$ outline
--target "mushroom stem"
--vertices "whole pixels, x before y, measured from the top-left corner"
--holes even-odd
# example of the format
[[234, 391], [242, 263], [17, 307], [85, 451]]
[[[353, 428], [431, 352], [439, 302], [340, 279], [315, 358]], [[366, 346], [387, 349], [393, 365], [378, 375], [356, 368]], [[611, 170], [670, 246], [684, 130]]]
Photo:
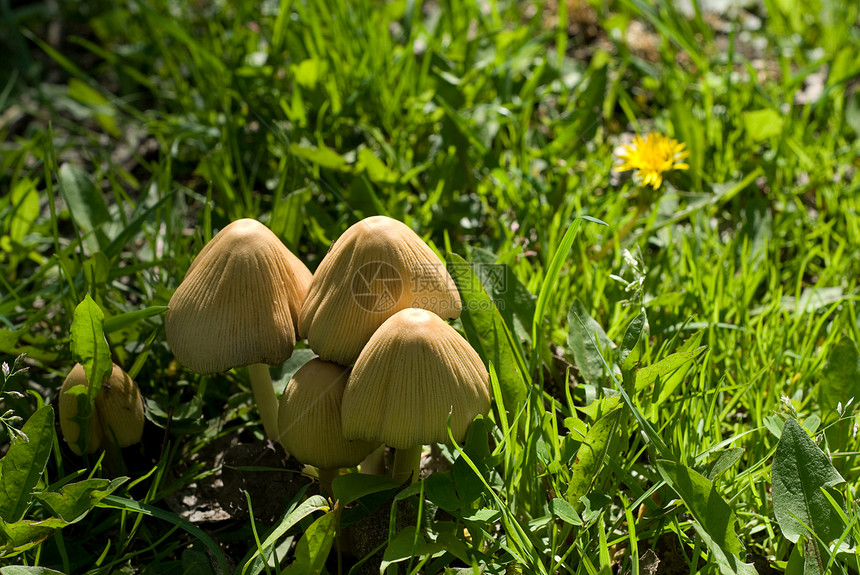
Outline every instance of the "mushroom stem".
[[279, 437], [278, 428], [278, 400], [275, 394], [271, 377], [268, 366], [261, 363], [256, 363], [248, 366], [250, 381], [254, 398], [257, 405], [266, 435], [271, 441], [278, 441]]
[[359, 465], [361, 473], [377, 475], [384, 475], [385, 471], [385, 445], [383, 444], [368, 455], [365, 458]]
[[336, 468], [334, 469], [318, 469], [318, 478], [320, 482], [320, 489], [324, 496], [329, 496], [334, 498], [334, 495], [332, 485], [333, 480], [340, 475], [340, 469]]
[[408, 448], [395, 450], [391, 475], [393, 479], [403, 482], [411, 477], [410, 483], [416, 483], [420, 470], [420, 460], [423, 445], [418, 445]]

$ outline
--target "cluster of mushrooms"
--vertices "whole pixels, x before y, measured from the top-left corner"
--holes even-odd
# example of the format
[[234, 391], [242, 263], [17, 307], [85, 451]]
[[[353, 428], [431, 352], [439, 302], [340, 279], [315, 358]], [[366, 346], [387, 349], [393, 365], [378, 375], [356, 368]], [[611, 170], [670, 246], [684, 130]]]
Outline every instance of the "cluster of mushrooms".
[[[266, 435], [303, 463], [317, 468], [321, 478], [360, 464], [363, 472], [383, 473], [384, 445], [395, 449], [391, 475], [401, 481], [417, 479], [422, 445], [448, 441], [448, 425], [455, 440], [461, 441], [475, 416], [490, 411], [489, 374], [477, 353], [445, 320], [458, 318], [462, 305], [456, 286], [439, 258], [407, 225], [386, 216], [372, 216], [353, 225], [332, 245], [314, 275], [267, 227], [253, 219], [241, 219], [226, 226], [200, 252], [172, 297], [165, 319], [166, 338], [179, 362], [202, 375], [248, 366], [252, 389]], [[83, 367], [77, 363], [65, 380], [59, 397], [60, 427], [72, 451], [80, 455], [140, 442], [144, 421], [142, 395], [133, 380], [116, 363], [97, 396], [86, 439], [82, 445], [78, 401], [87, 380]], [[276, 397], [268, 366], [286, 362], [301, 337], [318, 356], [295, 372], [280, 399]]]
[[[385, 216], [373, 216], [355, 223], [331, 246], [314, 275], [265, 225], [248, 218], [228, 224], [202, 249], [170, 301], [164, 324], [168, 343], [182, 365], [204, 375], [246, 366], [265, 433], [301, 462], [319, 469], [321, 479], [340, 469], [361, 465], [361, 470], [380, 474], [379, 459], [385, 444], [396, 450], [390, 474], [401, 481], [417, 478], [422, 445], [448, 441], [448, 425], [455, 439], [461, 441], [475, 416], [490, 411], [489, 375], [477, 352], [444, 320], [458, 318], [462, 306], [456, 286], [439, 258], [407, 225]], [[276, 397], [268, 366], [286, 362], [301, 337], [318, 356], [301, 367], [289, 381], [280, 400]]]

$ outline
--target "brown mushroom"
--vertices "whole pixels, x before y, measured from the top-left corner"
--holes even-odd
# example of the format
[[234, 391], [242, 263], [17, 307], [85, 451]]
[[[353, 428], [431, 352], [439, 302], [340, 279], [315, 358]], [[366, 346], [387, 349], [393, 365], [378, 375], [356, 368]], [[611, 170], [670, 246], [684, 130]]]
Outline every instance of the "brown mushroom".
[[279, 423], [280, 440], [285, 450], [301, 462], [319, 468], [321, 481], [330, 476], [327, 471], [356, 466], [370, 453], [379, 446], [379, 442], [349, 441], [343, 437], [341, 422], [341, 406], [343, 393], [350, 370], [344, 366], [314, 358], [301, 367], [289, 381], [279, 402]]
[[277, 440], [277, 401], [267, 365], [278, 365], [290, 357], [296, 341], [295, 331], [298, 314], [310, 284], [311, 273], [268, 228], [253, 219], [240, 219], [226, 226], [206, 245], [191, 265], [184, 279], [171, 298], [165, 318], [165, 329], [167, 340], [180, 363], [201, 374], [220, 372], [236, 367], [249, 366], [250, 381], [266, 434], [270, 439]]
[[[101, 387], [95, 398], [94, 409], [90, 421], [86, 449], [86, 453], [95, 453], [107, 445], [126, 447], [140, 441], [144, 425], [144, 414], [143, 399], [137, 386], [127, 373], [114, 363], [110, 376]], [[61, 431], [72, 451], [78, 455], [82, 453], [79, 445], [80, 429], [79, 423], [74, 420], [78, 412], [78, 396], [68, 392], [72, 388], [81, 385], [88, 388], [87, 378], [83, 366], [78, 362], [64, 380], [59, 397], [59, 410]]]
[[308, 339], [309, 346], [323, 359], [345, 365], [352, 365], [369, 339], [382, 323], [398, 311], [411, 307], [427, 309], [446, 319], [458, 318], [461, 310], [461, 302], [456, 286], [439, 258], [415, 232], [403, 223], [385, 216], [373, 216], [362, 220], [352, 226], [333, 244], [316, 271], [300, 316], [299, 334]]
[[343, 396], [342, 419], [344, 438], [383, 442], [396, 449], [392, 474], [396, 479], [416, 478], [422, 445], [435, 442], [448, 443], [448, 423], [455, 441], [463, 441], [469, 425], [478, 414], [486, 415], [490, 408], [489, 375], [480, 357], [464, 338], [434, 313], [419, 309], [407, 309], [397, 313], [383, 323], [362, 351], [351, 373]]

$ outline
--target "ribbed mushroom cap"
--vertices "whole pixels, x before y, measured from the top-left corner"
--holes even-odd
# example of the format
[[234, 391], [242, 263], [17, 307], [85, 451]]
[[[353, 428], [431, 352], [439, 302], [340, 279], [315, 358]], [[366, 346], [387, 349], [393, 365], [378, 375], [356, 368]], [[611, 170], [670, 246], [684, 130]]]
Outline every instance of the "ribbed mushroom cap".
[[312, 277], [309, 271], [268, 228], [253, 219], [240, 219], [224, 227], [201, 251], [190, 267], [184, 279], [171, 298], [165, 318], [165, 329], [167, 340], [180, 363], [201, 374], [213, 373], [256, 363], [279, 364], [289, 358], [295, 345], [296, 321]]
[[399, 312], [383, 323], [362, 351], [350, 375], [343, 398], [342, 413], [343, 432], [346, 438], [379, 441], [399, 449], [436, 442], [448, 443], [447, 427], [449, 412], [452, 432], [455, 440], [463, 440], [470, 422], [479, 414], [485, 415], [490, 410], [489, 375], [477, 353], [456, 331], [435, 314], [422, 309], [408, 309]]
[[107, 383], [103, 385], [95, 400], [96, 408], [101, 420], [106, 441], [111, 442], [115, 441], [119, 447], [125, 447], [139, 442], [143, 434], [144, 422], [144, 414], [143, 399], [138, 387], [128, 374], [120, 367], [114, 363], [110, 377]]
[[372, 216], [354, 224], [333, 244], [316, 271], [298, 323], [300, 336], [307, 337], [310, 347], [323, 359], [351, 366], [369, 339], [382, 323], [398, 311], [409, 308], [424, 308], [447, 320], [459, 317], [461, 302], [456, 286], [441, 261], [420, 237], [402, 222], [383, 216]]
[[[58, 404], [61, 432], [74, 454], [81, 455], [81, 451], [77, 445], [80, 435], [81, 429], [78, 423], [72, 420], [78, 413], [78, 396], [66, 392], [72, 388], [79, 385], [88, 386], [86, 375], [82, 365], [78, 362], [66, 377], [62, 385], [58, 400]], [[87, 439], [87, 453], [94, 453], [100, 449], [103, 441], [102, 423], [97, 410], [94, 410], [89, 423], [89, 429]]]
[[279, 419], [280, 440], [285, 450], [301, 462], [323, 469], [333, 469], [358, 465], [369, 453], [379, 446], [377, 442], [357, 441], [348, 441], [343, 437], [341, 423], [341, 402], [350, 369], [315, 357], [297, 371], [287, 385], [279, 403]]

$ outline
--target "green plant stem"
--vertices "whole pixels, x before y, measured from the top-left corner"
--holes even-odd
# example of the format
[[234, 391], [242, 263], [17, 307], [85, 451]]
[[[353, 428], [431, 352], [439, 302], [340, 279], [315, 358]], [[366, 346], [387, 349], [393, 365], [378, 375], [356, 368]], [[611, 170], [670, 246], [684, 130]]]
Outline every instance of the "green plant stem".
[[396, 449], [395, 451], [391, 475], [393, 479], [403, 482], [411, 477], [410, 483], [416, 483], [420, 469], [420, 459], [423, 445], [419, 445], [413, 447], [402, 449]]
[[264, 364], [257, 363], [248, 366], [250, 381], [254, 398], [258, 408], [265, 432], [267, 437], [273, 441], [278, 441], [279, 437], [278, 426], [278, 401], [274, 391], [271, 377], [268, 366]]

